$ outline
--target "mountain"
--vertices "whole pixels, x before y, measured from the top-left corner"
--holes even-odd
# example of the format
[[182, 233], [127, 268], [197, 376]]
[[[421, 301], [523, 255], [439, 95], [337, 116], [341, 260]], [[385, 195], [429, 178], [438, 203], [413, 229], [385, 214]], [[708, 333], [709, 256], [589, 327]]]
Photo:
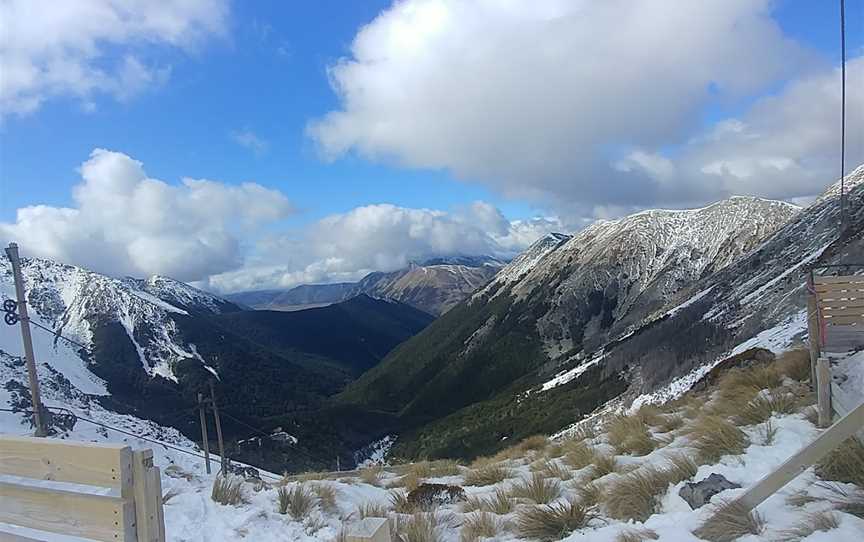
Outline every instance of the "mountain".
[[490, 257], [458, 257], [438, 258], [411, 265], [407, 268], [391, 272], [372, 272], [356, 283], [342, 283], [298, 286], [287, 291], [269, 290], [229, 294], [227, 298], [239, 304], [257, 309], [282, 310], [295, 310], [334, 303], [364, 294], [378, 298], [395, 300], [412, 306], [433, 315], [443, 314], [477, 289], [487, 283], [505, 263]]
[[[436, 321], [346, 388], [336, 399], [341, 403], [378, 411], [391, 411], [416, 429], [400, 438], [401, 450], [433, 455], [470, 455], [496, 446], [496, 440], [520, 431], [554, 431], [563, 419], [573, 419], [626, 390], [629, 384], [624, 375], [595, 361], [605, 346], [624, 341], [674, 307], [697, 284], [731, 266], [756, 249], [800, 211], [787, 203], [738, 196], [698, 210], [649, 210], [617, 220], [599, 222], [571, 237], [546, 236], [503, 269], [489, 284]], [[554, 374], [584, 365], [580, 391], [567, 397], [542, 397], [560, 403], [552, 408], [523, 400], [522, 394]], [[526, 426], [514, 421], [513, 409], [535, 412], [522, 418]], [[502, 419], [500, 433], [488, 430], [493, 419]], [[559, 409], [568, 411], [568, 416], [554, 416]], [[693, 335], [690, 340], [718, 339]]]
[[[74, 344], [41, 329], [33, 329], [40, 369], [53, 384], [58, 401], [97, 402], [102, 407], [176, 427], [191, 438], [198, 438], [194, 408], [198, 392], [209, 392], [208, 381], [214, 378], [224, 413], [236, 422], [225, 422], [226, 439], [248, 437], [248, 428], [238, 421], [257, 427], [285, 426], [304, 438], [302, 445], [308, 450], [323, 447], [327, 463], [341, 444], [338, 434], [322, 434], [313, 414], [324, 405], [327, 397], [341, 390], [346, 384], [432, 320], [431, 316], [403, 304], [361, 296], [326, 308], [292, 313], [241, 310], [238, 305], [168, 278], [116, 279], [68, 265], [37, 259], [21, 260], [33, 323], [71, 339]], [[20, 337], [15, 328], [6, 325], [0, 337], [0, 387], [16, 389], [16, 405], [30, 401], [20, 357]], [[0, 259], [0, 289], [6, 299], [14, 296], [14, 288], [8, 259]], [[280, 469], [290, 466], [279, 453], [258, 459]]]

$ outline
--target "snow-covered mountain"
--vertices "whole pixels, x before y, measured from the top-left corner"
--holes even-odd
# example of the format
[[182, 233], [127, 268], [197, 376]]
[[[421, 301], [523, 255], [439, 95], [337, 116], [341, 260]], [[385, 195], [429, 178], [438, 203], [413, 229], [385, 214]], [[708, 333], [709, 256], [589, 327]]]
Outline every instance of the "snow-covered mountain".
[[372, 272], [355, 283], [343, 283], [299, 286], [286, 291], [276, 290], [244, 292], [227, 295], [229, 299], [243, 305], [258, 309], [277, 310], [295, 310], [339, 302], [363, 294], [378, 298], [399, 301], [434, 315], [443, 314], [486, 283], [506, 264], [502, 261], [491, 257], [456, 256], [439, 258], [411, 264], [405, 268], [390, 272]]

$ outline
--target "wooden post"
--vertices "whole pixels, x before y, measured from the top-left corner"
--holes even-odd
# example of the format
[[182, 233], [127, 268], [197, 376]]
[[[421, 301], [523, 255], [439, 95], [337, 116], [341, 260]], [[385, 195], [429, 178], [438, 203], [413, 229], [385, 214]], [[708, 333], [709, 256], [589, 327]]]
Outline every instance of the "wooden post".
[[757, 506], [811, 466], [819, 461], [864, 426], [864, 403], [861, 403], [848, 414], [839, 420], [803, 449], [791, 457], [777, 469], [763, 478], [737, 499], [736, 503], [744, 506], [747, 510], [751, 510]]
[[816, 370], [817, 361], [820, 355], [820, 337], [818, 317], [818, 307], [816, 295], [813, 285], [812, 271], [807, 280], [808, 289], [807, 306], [808, 334], [808, 338], [811, 366], [811, 377], [810, 386], [815, 392], [817, 379]]
[[818, 420], [820, 427], [828, 427], [831, 423], [833, 417], [831, 405], [831, 386], [830, 363], [828, 359], [824, 357], [820, 357], [817, 361], [817, 386]]
[[30, 329], [25, 289], [21, 269], [17, 244], [12, 242], [5, 250], [11, 264], [16, 292], [18, 313], [27, 370], [35, 423], [35, 436], [42, 437], [47, 435], [46, 419], [41, 400], [37, 373]]
[[136, 527], [138, 542], [165, 542], [164, 521], [162, 506], [161, 480], [158, 467], [153, 465], [153, 453], [151, 449], [133, 452], [133, 469], [136, 517]]
[[199, 414], [201, 429], [202, 441], [205, 459], [206, 474], [210, 474], [211, 470], [209, 452], [209, 443], [206, 422], [206, 417], [204, 407], [203, 395], [199, 392], [198, 397]]
[[214, 380], [210, 378], [211, 403], [213, 410], [216, 427], [220, 458], [220, 471], [223, 476], [227, 475], [227, 467], [221, 423], [219, 412], [215, 397], [215, 391]]

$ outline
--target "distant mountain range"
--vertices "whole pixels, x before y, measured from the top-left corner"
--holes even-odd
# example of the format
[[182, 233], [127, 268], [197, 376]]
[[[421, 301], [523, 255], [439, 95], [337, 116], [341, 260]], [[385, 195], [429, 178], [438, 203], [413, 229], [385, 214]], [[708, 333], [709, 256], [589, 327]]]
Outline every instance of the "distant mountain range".
[[431, 259], [393, 272], [372, 272], [356, 283], [341, 283], [298, 286], [289, 290], [270, 290], [243, 292], [227, 295], [226, 298], [238, 304], [256, 309], [278, 310], [289, 311], [335, 303], [363, 294], [376, 298], [396, 300], [436, 316], [446, 312], [487, 282], [507, 263], [491, 257], [477, 257], [457, 256]]

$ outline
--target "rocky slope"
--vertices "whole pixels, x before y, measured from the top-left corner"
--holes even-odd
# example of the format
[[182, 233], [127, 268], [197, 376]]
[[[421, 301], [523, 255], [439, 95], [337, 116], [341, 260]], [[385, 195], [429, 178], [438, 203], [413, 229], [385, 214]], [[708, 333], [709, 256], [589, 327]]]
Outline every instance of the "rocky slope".
[[[339, 397], [340, 401], [374, 409], [392, 409], [418, 429], [402, 438], [400, 447], [426, 453], [470, 454], [511, 433], [521, 431], [555, 430], [561, 419], [589, 411], [632, 386], [629, 376], [622, 373], [628, 358], [622, 356], [612, 365], [597, 362], [609, 344], [626, 343], [694, 293], [693, 288], [738, 263], [797, 215], [799, 209], [783, 202], [737, 197], [701, 209], [682, 211], [647, 211], [617, 220], [597, 223], [569, 239], [545, 238], [527, 253], [542, 253], [541, 257], [518, 258], [483, 289], [439, 319], [350, 386]], [[572, 393], [563, 399], [547, 391], [536, 401], [523, 401], [525, 392], [557, 375], [584, 365], [581, 376], [564, 387]], [[688, 344], [690, 352], [724, 340], [727, 331], [720, 326], [692, 335], [697, 344], [671, 332], [663, 338]], [[486, 429], [493, 418], [502, 419], [501, 434], [488, 434], [482, 444], [471, 442], [485, 418]], [[514, 421], [515, 409], [522, 410], [522, 420]], [[547, 399], [556, 404], [539, 405]]]
[[226, 296], [237, 303], [257, 309], [280, 310], [295, 310], [338, 302], [363, 294], [373, 297], [398, 301], [437, 316], [449, 310], [463, 299], [487, 283], [504, 264], [500, 260], [489, 258], [454, 257], [433, 259], [392, 272], [372, 272], [356, 283], [344, 283], [313, 285], [302, 285], [286, 291], [272, 290], [231, 294]]

